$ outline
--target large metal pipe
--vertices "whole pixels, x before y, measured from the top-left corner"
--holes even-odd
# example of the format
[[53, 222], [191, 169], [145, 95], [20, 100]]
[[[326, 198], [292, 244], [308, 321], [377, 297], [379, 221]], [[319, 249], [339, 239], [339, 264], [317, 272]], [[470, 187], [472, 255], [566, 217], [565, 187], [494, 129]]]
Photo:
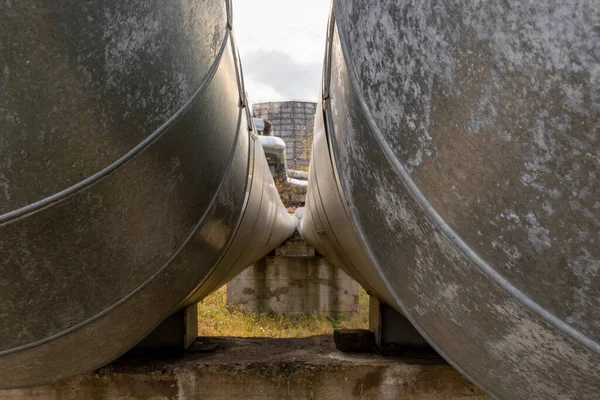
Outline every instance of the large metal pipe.
[[597, 399], [600, 392], [600, 202], [600, 146], [597, 139], [600, 131], [600, 9], [595, 1], [519, 1], [491, 2], [459, 1], [335, 0], [331, 19], [321, 105], [318, 110], [306, 208], [300, 227], [302, 235], [339, 266], [345, 268], [371, 292], [402, 311], [443, 356], [493, 397], [505, 399]]
[[215, 289], [230, 272], [247, 266], [291, 235], [296, 225], [280, 201], [250, 121], [238, 57], [231, 30], [231, 4], [223, 0], [184, 1], [174, 0], [96, 1], [66, 0], [53, 2], [1, 2], [0, 11], [0, 388], [37, 385], [65, 378], [105, 364], [131, 348], [171, 313]]

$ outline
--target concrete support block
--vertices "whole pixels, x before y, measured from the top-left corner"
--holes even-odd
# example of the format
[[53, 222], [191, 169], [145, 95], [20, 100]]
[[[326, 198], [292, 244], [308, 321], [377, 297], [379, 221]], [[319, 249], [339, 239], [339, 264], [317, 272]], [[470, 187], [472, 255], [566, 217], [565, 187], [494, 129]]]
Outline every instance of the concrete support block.
[[375, 336], [372, 331], [364, 329], [336, 329], [334, 332], [334, 341], [337, 349], [343, 352], [372, 352], [375, 348]]
[[[227, 303], [240, 306], [242, 309], [256, 311], [272, 311], [291, 314], [299, 314], [313, 312], [325, 315], [349, 315], [356, 312], [358, 308], [358, 284], [346, 274], [335, 267], [322, 257], [318, 256], [292, 257], [282, 256], [268, 256], [244, 271], [227, 284]], [[277, 251], [299, 251], [292, 247]]]
[[377, 297], [371, 296], [369, 303], [369, 330], [373, 332], [375, 336], [375, 345], [381, 354], [392, 356], [399, 357], [408, 362], [420, 364], [446, 364], [446, 362], [428, 343], [413, 326], [407, 318], [390, 306], [380, 301]]
[[198, 337], [198, 312], [197, 303], [176, 313], [169, 317], [156, 328], [130, 352], [134, 353], [182, 353], [191, 346]]

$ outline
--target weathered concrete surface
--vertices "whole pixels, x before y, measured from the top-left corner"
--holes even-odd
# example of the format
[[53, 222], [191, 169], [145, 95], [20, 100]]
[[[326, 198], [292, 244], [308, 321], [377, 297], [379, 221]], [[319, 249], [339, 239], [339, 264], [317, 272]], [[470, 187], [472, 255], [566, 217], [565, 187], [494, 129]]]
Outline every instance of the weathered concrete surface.
[[241, 273], [227, 285], [227, 303], [237, 305], [246, 310], [271, 311], [292, 314], [312, 312], [327, 315], [344, 315], [357, 312], [359, 284], [341, 270], [335, 267], [322, 256], [300, 257], [267, 256]]
[[289, 169], [300, 169], [308, 167], [309, 160], [310, 148], [312, 141], [314, 121], [316, 106], [316, 102], [296, 101], [288, 101], [284, 102], [277, 102], [255, 103], [252, 108], [254, 117], [267, 119], [272, 122], [273, 135], [280, 137], [285, 141], [286, 147], [287, 165]]
[[227, 284], [227, 303], [237, 305], [246, 310], [261, 311], [271, 311], [292, 314], [313, 312], [328, 315], [347, 315], [357, 312], [359, 285], [344, 272], [334, 266], [322, 256], [315, 255], [315, 249], [297, 236], [292, 238], [275, 250], [275, 255], [265, 257], [241, 273]]
[[331, 336], [318, 336], [304, 339], [234, 338], [213, 338], [221, 347], [215, 354], [188, 354], [185, 358], [173, 361], [145, 362], [138, 360], [121, 360], [98, 371], [69, 381], [39, 388], [0, 392], [0, 400], [71, 400], [88, 399], [93, 400], [116, 399], [120, 400], [257, 399], [320, 399], [335, 400], [358, 399], [449, 400], [457, 399], [482, 400], [489, 399], [450, 366], [433, 366], [409, 365], [375, 355], [348, 355], [336, 351]]

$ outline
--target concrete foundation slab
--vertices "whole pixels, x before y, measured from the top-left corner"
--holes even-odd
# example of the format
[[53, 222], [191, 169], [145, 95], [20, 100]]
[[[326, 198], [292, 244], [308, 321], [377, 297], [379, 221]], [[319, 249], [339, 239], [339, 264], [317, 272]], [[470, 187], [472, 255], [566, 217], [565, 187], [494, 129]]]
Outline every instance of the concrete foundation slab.
[[95, 372], [63, 382], [38, 388], [0, 392], [0, 400], [86, 400], [175, 400], [208, 399], [316, 399], [336, 400], [357, 399], [449, 400], [485, 400], [489, 399], [450, 366], [426, 365], [409, 365], [393, 359], [371, 354], [345, 354], [336, 350], [331, 335], [300, 339], [240, 338], [211, 338], [210, 341], [220, 344], [216, 353], [204, 354], [189, 353], [180, 359], [147, 360], [136, 358], [122, 359]]

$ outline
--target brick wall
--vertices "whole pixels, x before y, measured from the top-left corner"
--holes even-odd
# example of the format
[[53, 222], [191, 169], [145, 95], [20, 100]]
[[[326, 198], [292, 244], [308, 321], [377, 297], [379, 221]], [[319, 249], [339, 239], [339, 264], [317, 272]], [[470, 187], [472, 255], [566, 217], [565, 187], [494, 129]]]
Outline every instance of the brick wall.
[[316, 109], [316, 103], [312, 102], [298, 101], [288, 101], [284, 102], [275, 102], [257, 103], [253, 105], [253, 117], [258, 118], [269, 119], [273, 125], [273, 135], [281, 138], [286, 142], [287, 166], [288, 169], [296, 169], [307, 170], [309, 163], [310, 146], [312, 145], [312, 137], [313, 133], [314, 117]]

